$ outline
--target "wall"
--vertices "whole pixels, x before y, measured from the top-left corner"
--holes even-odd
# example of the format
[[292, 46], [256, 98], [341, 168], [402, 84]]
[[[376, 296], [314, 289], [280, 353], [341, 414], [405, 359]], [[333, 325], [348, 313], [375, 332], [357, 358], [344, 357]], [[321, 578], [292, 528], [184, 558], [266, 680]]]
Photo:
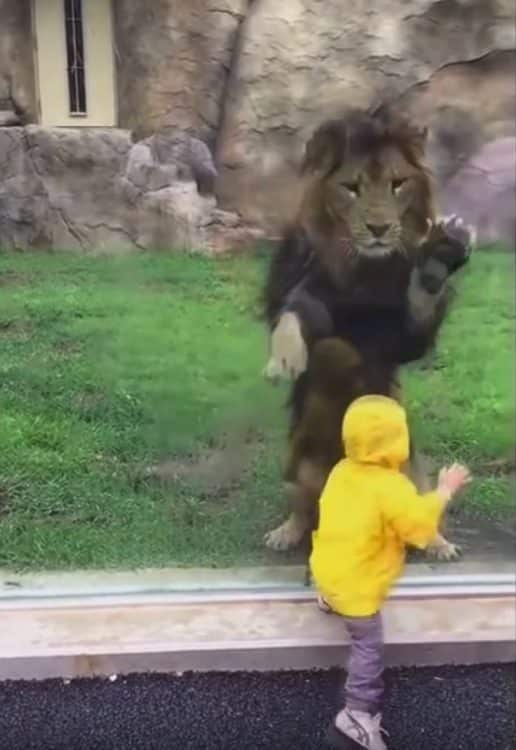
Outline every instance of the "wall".
[[212, 144], [218, 131], [228, 75], [232, 62], [234, 46], [239, 26], [247, 10], [248, 0], [152, 0], [115, 0], [116, 51], [120, 126], [136, 131], [136, 136], [141, 137], [165, 126], [188, 129]]
[[[454, 196], [443, 189], [452, 179], [486, 143], [515, 135], [514, 93], [515, 89], [516, 7], [513, 0], [378, 0], [374, 4], [366, 0], [189, 0], [113, 0], [117, 92], [120, 127], [133, 131], [133, 142], [161, 130], [170, 138], [183, 131], [206, 142], [215, 155], [217, 200], [222, 208], [239, 213], [245, 221], [264, 227], [273, 236], [296, 208], [299, 192], [297, 169], [307, 137], [322, 119], [338, 114], [345, 105], [369, 105], [387, 97], [431, 126], [429, 156], [444, 196]], [[0, 88], [11, 81], [18, 100], [34, 120], [35, 102], [29, 2], [0, 0]], [[499, 149], [482, 151], [487, 180], [497, 168]], [[503, 173], [503, 187], [510, 200], [514, 186]], [[82, 143], [83, 149], [99, 147], [95, 139]], [[100, 155], [93, 152], [90, 163], [97, 163]]]
[[[241, 211], [248, 219], [279, 225], [297, 202], [295, 173], [305, 140], [321, 119], [337, 114], [346, 105], [366, 106], [383, 98], [399, 101], [400, 106], [429, 121], [439, 131], [441, 111], [453, 104], [466, 124], [476, 118], [482, 131], [480, 141], [497, 125], [502, 134], [514, 128], [514, 92], [516, 86], [514, 56], [506, 50], [515, 50], [515, 2], [511, 0], [378, 0], [373, 4], [364, 0], [291, 0], [284, 4], [274, 0], [255, 0], [241, 29], [239, 52], [232, 67], [218, 140], [219, 195], [223, 203]], [[433, 138], [434, 155], [438, 155], [439, 145]]]
[[63, 0], [36, 0], [34, 23], [37, 37], [38, 74], [41, 109], [41, 123], [48, 127], [57, 126], [87, 127], [92, 126], [112, 127], [116, 125], [115, 88], [112, 17], [109, 0], [82, 0], [87, 115], [70, 115], [67, 73], [67, 58]]
[[37, 121], [37, 106], [34, 71], [34, 60], [31, 15], [31, 3], [27, 0], [0, 0], [0, 108], [11, 106], [10, 101], [13, 94], [18, 106], [24, 111], [26, 121], [33, 122]]

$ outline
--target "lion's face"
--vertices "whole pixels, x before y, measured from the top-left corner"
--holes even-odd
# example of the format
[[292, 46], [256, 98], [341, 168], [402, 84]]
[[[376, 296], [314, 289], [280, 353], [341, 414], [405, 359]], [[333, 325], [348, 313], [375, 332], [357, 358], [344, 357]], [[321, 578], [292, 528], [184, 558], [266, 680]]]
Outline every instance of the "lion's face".
[[[405, 228], [406, 213], [414, 193], [418, 191], [419, 172], [405, 160], [402, 154], [391, 148], [379, 153], [377, 159], [351, 160], [341, 167], [327, 179], [325, 187], [327, 209], [345, 234], [349, 236], [355, 251], [361, 255], [375, 257], [387, 255], [404, 247], [407, 239]], [[410, 231], [410, 224], [406, 229]]]
[[427, 229], [427, 219], [433, 219], [432, 192], [428, 175], [422, 164], [424, 137], [407, 125], [392, 125], [370, 116], [363, 115], [350, 123], [346, 120], [327, 123], [318, 130], [308, 145], [305, 167], [316, 176], [308, 193], [308, 201], [316, 221], [336, 242], [336, 246], [352, 248], [353, 253], [366, 257], [382, 257], [418, 244], [425, 236]]

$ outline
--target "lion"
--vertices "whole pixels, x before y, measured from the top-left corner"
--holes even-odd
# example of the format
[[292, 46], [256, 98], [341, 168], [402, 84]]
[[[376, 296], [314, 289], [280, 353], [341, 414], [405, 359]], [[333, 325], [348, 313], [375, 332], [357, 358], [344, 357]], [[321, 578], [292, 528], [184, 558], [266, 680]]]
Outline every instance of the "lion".
[[[264, 291], [264, 314], [270, 330], [270, 358], [264, 372], [269, 379], [287, 378], [292, 380], [289, 446], [285, 475], [291, 512], [286, 521], [266, 535], [266, 545], [281, 551], [297, 545], [317, 524], [317, 501], [331, 468], [342, 455], [341, 425], [344, 412], [355, 397], [374, 392], [403, 399], [397, 375], [401, 365], [420, 359], [432, 349], [449, 305], [451, 288], [447, 280], [470, 259], [472, 232], [456, 216], [436, 222], [433, 181], [424, 161], [427, 132], [383, 105], [374, 111], [352, 110], [342, 117], [322, 124], [307, 143], [301, 171], [308, 181], [298, 214], [272, 257]], [[410, 460], [406, 470], [422, 493], [429, 489], [429, 480], [420, 457], [412, 444]], [[456, 559], [460, 550], [439, 534], [428, 553], [442, 560]]]

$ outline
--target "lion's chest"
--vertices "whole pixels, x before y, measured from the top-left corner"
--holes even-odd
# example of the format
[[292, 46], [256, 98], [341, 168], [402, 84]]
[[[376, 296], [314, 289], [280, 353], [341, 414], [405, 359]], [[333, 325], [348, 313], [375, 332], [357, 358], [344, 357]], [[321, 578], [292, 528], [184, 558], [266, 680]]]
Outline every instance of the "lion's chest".
[[344, 288], [337, 293], [336, 305], [344, 314], [367, 315], [372, 312], [380, 313], [404, 308], [409, 278], [409, 270], [404, 266], [393, 267], [374, 266], [371, 270], [366, 267], [357, 271], [348, 281]]
[[374, 310], [385, 310], [398, 308], [403, 306], [406, 292], [406, 285], [394, 284], [389, 281], [373, 280], [375, 281], [354, 284], [342, 297], [340, 304], [344, 306], [348, 309], [353, 310], [358, 314], [365, 311]]
[[387, 272], [365, 273], [358, 274], [350, 282], [346, 289], [335, 294], [332, 314], [336, 334], [352, 340], [358, 347], [362, 343], [368, 344], [371, 339], [377, 340], [380, 335], [395, 336], [402, 331], [405, 322], [406, 296], [409, 274], [403, 268], [391, 270]]

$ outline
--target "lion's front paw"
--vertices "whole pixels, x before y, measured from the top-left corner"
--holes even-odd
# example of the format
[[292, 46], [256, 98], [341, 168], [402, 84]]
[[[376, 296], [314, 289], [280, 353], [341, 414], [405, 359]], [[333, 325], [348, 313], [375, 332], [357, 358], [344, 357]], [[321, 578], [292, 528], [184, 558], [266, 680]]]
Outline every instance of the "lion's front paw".
[[432, 559], [444, 562], [450, 562], [459, 559], [462, 553], [460, 547], [449, 542], [443, 537], [438, 537], [427, 549], [427, 555]]
[[426, 238], [421, 247], [418, 263], [419, 282], [425, 291], [433, 295], [439, 292], [448, 278], [452, 274], [468, 262], [475, 239], [475, 232], [473, 228], [465, 225], [459, 217], [453, 215], [442, 219], [432, 224], [429, 220], [429, 230]]
[[298, 545], [301, 541], [307, 529], [305, 525], [300, 518], [293, 514], [283, 523], [277, 528], [271, 531], [266, 534], [264, 540], [267, 547], [275, 551], [285, 551]]
[[298, 316], [294, 313], [284, 313], [281, 317], [271, 336], [271, 355], [269, 361], [264, 370], [264, 374], [268, 379], [275, 380], [280, 378], [295, 379], [306, 370], [308, 358], [307, 347], [303, 337]]
[[472, 250], [476, 243], [476, 229], [471, 225], [465, 225], [463, 219], [455, 214], [445, 217], [440, 217], [437, 223], [447, 237], [459, 243], [463, 246], [464, 250], [465, 260], [469, 259]]

